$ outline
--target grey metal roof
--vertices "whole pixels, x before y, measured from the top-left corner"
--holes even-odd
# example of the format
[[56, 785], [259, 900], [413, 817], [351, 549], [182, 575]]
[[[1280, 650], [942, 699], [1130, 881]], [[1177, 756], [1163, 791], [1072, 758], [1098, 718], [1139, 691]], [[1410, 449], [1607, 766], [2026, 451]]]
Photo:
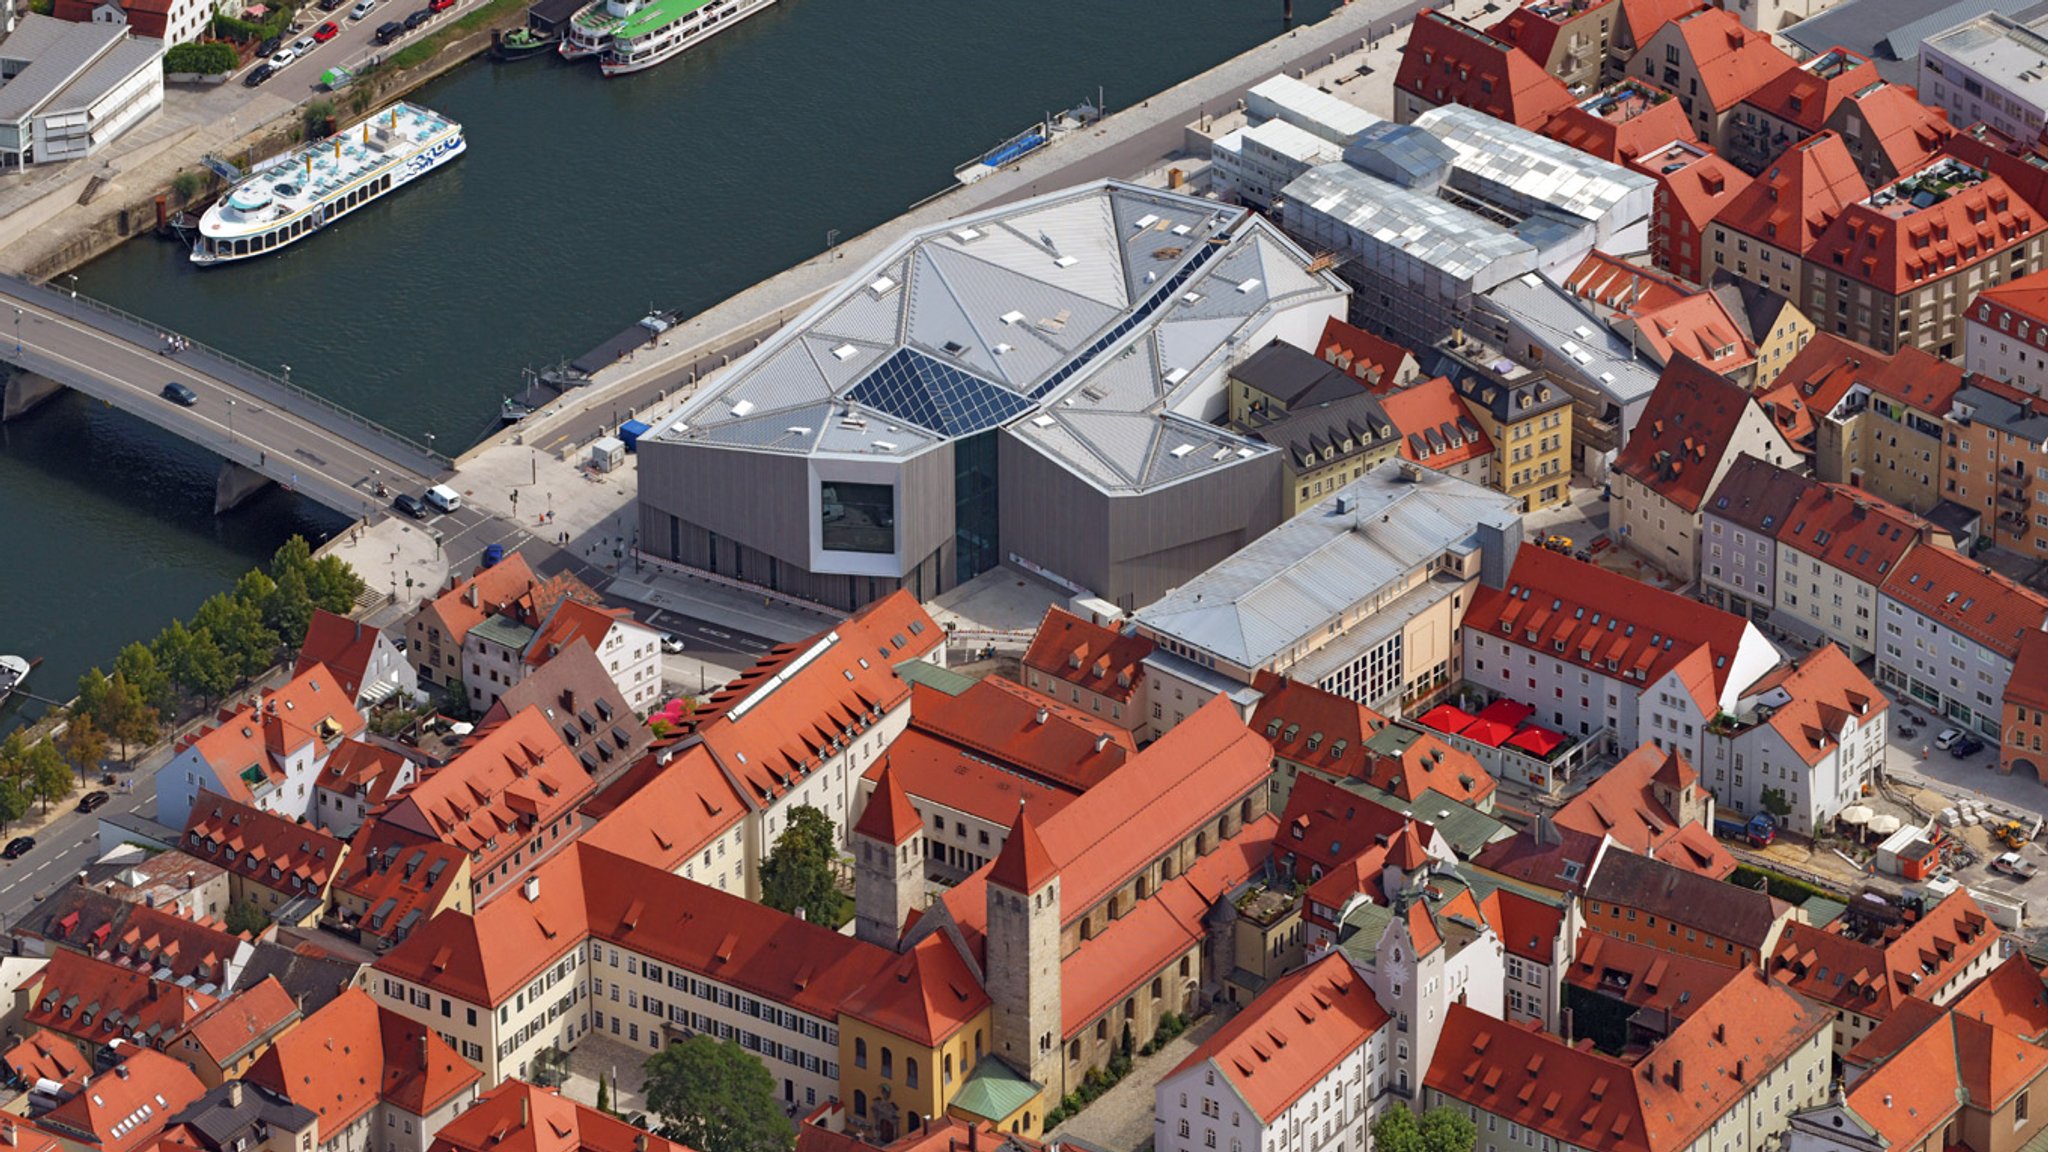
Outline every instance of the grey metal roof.
[[2023, 404], [1975, 385], [1966, 385], [1954, 395], [1952, 415], [1999, 429], [2009, 435], [2035, 445], [2048, 444], [2048, 400], [2032, 396]]
[[1453, 152], [1453, 183], [1463, 185], [1460, 176], [1476, 182], [1475, 194], [1501, 189], [1566, 215], [1593, 222], [1643, 218], [1649, 214], [1656, 184], [1652, 178], [1461, 105], [1448, 103], [1418, 115], [1413, 125], [1432, 134]]
[[1506, 281], [1487, 294], [1489, 303], [1546, 346], [1551, 355], [1571, 362], [1554, 362], [1555, 369], [1571, 373], [1624, 407], [1645, 399], [1655, 388], [1659, 373], [1649, 361], [1638, 359], [1629, 343], [1611, 331], [1572, 294], [1537, 275], [1529, 274]]
[[1455, 153], [1432, 134], [1414, 125], [1383, 121], [1360, 134], [1344, 151], [1344, 162], [1381, 179], [1407, 188], [1421, 190], [1433, 189], [1441, 183], [1451, 168]]
[[[0, 58], [14, 67], [26, 63], [13, 78], [0, 85], [0, 122], [17, 122], [42, 110], [47, 103], [84, 75], [111, 46], [129, 36], [126, 24], [76, 23], [30, 13], [4, 42], [0, 42]], [[161, 41], [143, 41], [156, 47], [161, 52]]]
[[1268, 451], [1193, 418], [1239, 345], [1276, 311], [1343, 295], [1341, 285], [1267, 221], [1195, 197], [1103, 181], [967, 217], [915, 234], [856, 273], [838, 290], [709, 382], [674, 416], [646, 435], [665, 440], [796, 454], [905, 459], [954, 438], [1001, 426], [1107, 490], [1145, 489]]
[[1926, 38], [1989, 11], [2014, 13], [2039, 0], [1963, 0], [1945, 5], [1929, 0], [1844, 0], [1829, 9], [1776, 33], [1810, 55], [1818, 55], [1840, 45], [1870, 58], [1883, 80], [1917, 86], [1919, 45]]
[[63, 88], [51, 101], [46, 111], [50, 113], [85, 111], [118, 86], [143, 69], [157, 67], [164, 53], [164, 44], [160, 39], [130, 38], [117, 43], [75, 80]]
[[1297, 212], [1319, 213], [1378, 243], [1410, 254], [1416, 261], [1437, 267], [1458, 281], [1473, 282], [1505, 264], [1520, 272], [1535, 267], [1536, 247], [1491, 221], [1433, 196], [1403, 188], [1341, 163], [1313, 168], [1289, 184], [1283, 192], [1292, 226]]
[[[1499, 492], [1423, 469], [1417, 481], [1401, 463], [1388, 461], [1135, 614], [1138, 625], [1245, 668], [1262, 667], [1345, 612], [1372, 598], [1449, 549], [1476, 546], [1477, 526], [1483, 522], [1506, 527], [1519, 517], [1519, 502]], [[1349, 501], [1350, 510], [1339, 512], [1339, 500]]]
[[1253, 116], [1266, 116], [1288, 122], [1340, 146], [1382, 121], [1380, 117], [1360, 107], [1283, 73], [1272, 76], [1249, 89], [1246, 100], [1247, 112]]
[[2048, 79], [2043, 79], [2038, 68], [2048, 53], [2040, 22], [2022, 22], [2023, 13], [2012, 16], [1992, 11], [1946, 30], [1934, 29], [1925, 39], [1922, 49], [1935, 49], [1962, 64], [1966, 68], [2039, 105], [2048, 102]]

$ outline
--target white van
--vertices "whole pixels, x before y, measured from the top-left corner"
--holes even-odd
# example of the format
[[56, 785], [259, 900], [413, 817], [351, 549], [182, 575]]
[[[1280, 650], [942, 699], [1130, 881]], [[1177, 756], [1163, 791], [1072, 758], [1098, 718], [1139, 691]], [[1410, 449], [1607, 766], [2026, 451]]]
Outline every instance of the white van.
[[452, 512], [461, 507], [461, 498], [459, 493], [444, 485], [436, 485], [426, 489], [425, 498], [428, 504], [443, 512]]

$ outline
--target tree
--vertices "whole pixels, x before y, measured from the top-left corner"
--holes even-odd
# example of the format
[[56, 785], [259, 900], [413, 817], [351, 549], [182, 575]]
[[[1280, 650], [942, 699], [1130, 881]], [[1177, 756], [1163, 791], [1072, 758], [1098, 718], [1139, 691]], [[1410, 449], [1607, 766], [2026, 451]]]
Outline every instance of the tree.
[[609, 1077], [601, 1073], [597, 1093], [596, 1108], [599, 1112], [610, 1114], [611, 1110], [611, 1101]]
[[139, 642], [132, 642], [121, 650], [115, 661], [115, 672], [123, 677], [136, 694], [160, 714], [170, 709], [176, 703], [173, 689], [158, 660], [151, 648]]
[[26, 755], [22, 780], [26, 790], [42, 802], [45, 813], [49, 811], [51, 804], [69, 794], [73, 786], [71, 770], [57, 750], [48, 740], [41, 740], [30, 746]]
[[287, 571], [296, 571], [305, 576], [313, 564], [311, 546], [302, 535], [294, 534], [277, 548], [267, 566], [267, 571], [272, 580], [280, 580]]
[[108, 750], [108, 740], [91, 713], [74, 708], [69, 715], [59, 749], [63, 756], [79, 774], [80, 782], [84, 783], [90, 771], [96, 768], [105, 760]]
[[812, 806], [797, 806], [791, 810], [788, 824], [761, 869], [762, 903], [787, 913], [804, 908], [807, 918], [821, 923], [836, 924], [840, 921], [833, 919], [844, 899], [835, 886], [833, 869], [835, 834], [830, 818]]
[[1386, 1110], [1372, 1126], [1372, 1145], [1377, 1152], [1427, 1152], [1423, 1136], [1414, 1114], [1405, 1107], [1396, 1104]]
[[1761, 807], [1769, 813], [1782, 819], [1791, 815], [1792, 807], [1784, 791], [1767, 786], [1761, 789], [1759, 801]]
[[315, 606], [333, 613], [345, 615], [353, 610], [359, 597], [367, 588], [367, 584], [353, 568], [337, 556], [327, 555], [315, 560], [306, 575], [307, 585]]
[[202, 701], [210, 703], [223, 697], [231, 691], [237, 678], [233, 668], [212, 633], [204, 628], [190, 630], [185, 670], [189, 678], [189, 690], [199, 696]]
[[25, 732], [17, 728], [0, 741], [0, 779], [19, 782], [27, 772], [28, 742]]
[[[264, 624], [295, 650], [302, 645], [314, 613], [314, 604], [308, 588], [306, 574], [294, 568], [285, 572], [271, 587], [271, 594], [263, 604]], [[260, 573], [250, 575], [261, 577]]]
[[130, 744], [147, 745], [155, 741], [159, 732], [158, 712], [130, 683], [118, 667], [112, 678], [108, 681], [99, 716], [109, 735], [120, 742], [122, 760], [127, 761]]
[[235, 933], [246, 933], [253, 938], [261, 934], [271, 923], [270, 918], [253, 903], [247, 900], [231, 902], [224, 919], [228, 930]]
[[10, 824], [24, 816], [28, 810], [30, 801], [12, 779], [0, 779], [0, 827]]
[[648, 1059], [645, 1093], [649, 1111], [665, 1119], [665, 1135], [702, 1152], [786, 1152], [794, 1146], [794, 1130], [776, 1098], [775, 1083], [765, 1066], [730, 1039], [722, 1041], [701, 1034], [673, 1044]]
[[248, 679], [261, 673], [275, 661], [279, 644], [278, 634], [266, 625], [261, 606], [246, 603], [227, 593], [217, 593], [204, 602], [193, 616], [192, 627], [195, 634], [201, 631], [211, 634], [232, 682]]
[[1466, 1114], [1448, 1106], [1439, 1106], [1424, 1113], [1418, 1125], [1419, 1135], [1424, 1152], [1473, 1152], [1477, 1136], [1476, 1126]]

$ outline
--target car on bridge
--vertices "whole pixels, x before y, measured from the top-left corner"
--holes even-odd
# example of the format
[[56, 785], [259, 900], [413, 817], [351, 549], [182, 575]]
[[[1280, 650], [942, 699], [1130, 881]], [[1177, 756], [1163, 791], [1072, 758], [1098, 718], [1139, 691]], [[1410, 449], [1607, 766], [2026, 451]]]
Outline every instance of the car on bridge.
[[400, 493], [393, 499], [393, 508], [417, 520], [423, 520], [427, 518], [429, 510], [422, 499], [410, 493]]
[[167, 383], [161, 391], [161, 395], [166, 399], [185, 407], [193, 407], [198, 401], [198, 395], [193, 389], [186, 385], [174, 381]]

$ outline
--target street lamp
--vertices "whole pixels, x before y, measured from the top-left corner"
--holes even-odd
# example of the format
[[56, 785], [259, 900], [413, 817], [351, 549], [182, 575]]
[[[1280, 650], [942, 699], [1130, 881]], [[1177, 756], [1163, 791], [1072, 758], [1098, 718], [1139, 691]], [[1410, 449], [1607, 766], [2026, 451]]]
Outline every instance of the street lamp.
[[14, 310], [15, 316], [16, 348], [17, 354], [22, 353], [23, 349], [20, 332], [20, 326], [23, 315], [23, 310], [17, 306]]
[[428, 454], [431, 458], [435, 452], [436, 433], [426, 432], [424, 435], [427, 442]]
[[226, 402], [228, 411], [227, 420], [228, 431], [231, 444], [235, 442], [233, 426], [233, 415], [237, 401], [233, 398], [228, 398]]
[[287, 363], [281, 364], [284, 381], [288, 386], [291, 382], [291, 378], [292, 367]]
[[78, 274], [74, 273], [68, 274], [71, 284], [71, 298], [75, 300], [78, 294]]

